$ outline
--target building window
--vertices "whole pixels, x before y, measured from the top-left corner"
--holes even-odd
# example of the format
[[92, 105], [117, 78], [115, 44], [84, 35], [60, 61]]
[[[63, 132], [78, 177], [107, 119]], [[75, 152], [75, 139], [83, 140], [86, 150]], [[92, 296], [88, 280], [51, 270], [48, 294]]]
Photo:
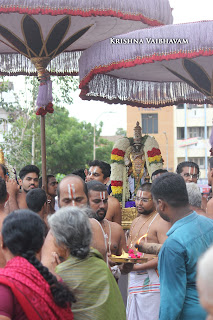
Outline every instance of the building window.
[[177, 109], [184, 109], [184, 104], [178, 104], [177, 107]]
[[189, 127], [188, 130], [188, 138], [193, 138], [195, 137], [200, 138], [204, 138], [204, 127]]
[[208, 126], [207, 129], [207, 137], [210, 137], [212, 130], [212, 126]]
[[205, 167], [205, 158], [201, 158], [195, 157], [197, 158], [188, 158], [188, 161], [191, 161], [195, 163], [199, 166], [200, 169], [204, 169]]
[[184, 139], [184, 127], [177, 127], [177, 139], [180, 140]]
[[142, 114], [142, 132], [146, 134], [154, 133], [154, 134], [158, 133], [158, 114]]

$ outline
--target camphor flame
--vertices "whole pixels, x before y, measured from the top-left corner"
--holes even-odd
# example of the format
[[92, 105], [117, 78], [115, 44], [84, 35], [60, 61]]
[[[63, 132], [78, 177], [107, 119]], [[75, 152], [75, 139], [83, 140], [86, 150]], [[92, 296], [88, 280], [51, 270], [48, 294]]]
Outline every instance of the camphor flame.
[[148, 236], [147, 232], [146, 234], [145, 234], [138, 239], [137, 243], [139, 246], [140, 241]]

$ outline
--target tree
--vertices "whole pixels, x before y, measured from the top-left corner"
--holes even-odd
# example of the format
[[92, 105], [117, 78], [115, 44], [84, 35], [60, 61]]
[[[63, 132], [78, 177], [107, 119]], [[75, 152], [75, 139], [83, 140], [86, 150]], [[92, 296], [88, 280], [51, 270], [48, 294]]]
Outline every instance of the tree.
[[113, 142], [110, 141], [106, 139], [104, 139], [100, 137], [99, 142], [100, 146], [96, 149], [96, 159], [99, 160], [104, 161], [108, 163], [111, 163], [111, 153], [113, 146]]
[[115, 135], [116, 134], [117, 135], [126, 136], [126, 130], [125, 130], [122, 128], [117, 128]]
[[[62, 91], [56, 90], [63, 93], [57, 95], [57, 100], [60, 107], [54, 105], [55, 113], [46, 115], [46, 144], [47, 166], [47, 174], [53, 173], [54, 174], [58, 173], [65, 174], [71, 173], [75, 169], [84, 168], [89, 161], [93, 159], [93, 127], [90, 123], [80, 122], [73, 117], [69, 117], [69, 113], [67, 109], [60, 106], [64, 104], [64, 99], [68, 104], [72, 103], [67, 87], [76, 87], [76, 81], [67, 82], [63, 80], [57, 84], [61, 85]], [[9, 163], [16, 168], [17, 173], [25, 165], [31, 163], [32, 157], [32, 140], [34, 137], [34, 162], [41, 170], [41, 152], [40, 129], [40, 116], [36, 116], [33, 107], [35, 100], [34, 98], [25, 110], [26, 111], [20, 113], [12, 122], [12, 128], [10, 132], [5, 135], [6, 149], [5, 149]], [[97, 154], [98, 158], [109, 162], [112, 146], [107, 140], [99, 139], [101, 131], [101, 125], [96, 132], [96, 140], [98, 145]], [[33, 89], [36, 97], [36, 85]]]
[[[0, 107], [4, 109], [7, 113], [9, 122], [13, 120], [16, 116], [18, 114], [22, 111], [20, 106], [18, 102], [18, 98], [16, 94], [13, 92], [12, 92], [13, 86], [13, 85], [7, 78], [6, 80], [4, 76], [1, 76], [0, 79]], [[5, 100], [2, 95], [9, 92], [11, 92], [13, 93], [13, 97], [14, 101], [11, 103], [10, 101], [9, 103], [5, 101]]]

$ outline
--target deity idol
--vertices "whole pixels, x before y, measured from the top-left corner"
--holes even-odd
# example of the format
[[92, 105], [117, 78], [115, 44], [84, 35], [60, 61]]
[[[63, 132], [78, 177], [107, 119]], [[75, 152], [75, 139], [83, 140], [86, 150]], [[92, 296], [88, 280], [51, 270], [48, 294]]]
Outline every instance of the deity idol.
[[134, 200], [134, 198], [140, 185], [145, 182], [149, 182], [151, 176], [154, 171], [163, 168], [163, 161], [159, 147], [157, 142], [154, 137], [147, 135], [142, 136], [142, 130], [137, 121], [134, 131], [134, 139], [128, 139], [127, 137], [119, 139], [115, 144], [112, 151], [111, 156], [112, 164], [111, 169], [111, 181], [112, 195], [117, 198], [121, 202], [123, 207], [125, 206], [125, 202], [131, 199]]

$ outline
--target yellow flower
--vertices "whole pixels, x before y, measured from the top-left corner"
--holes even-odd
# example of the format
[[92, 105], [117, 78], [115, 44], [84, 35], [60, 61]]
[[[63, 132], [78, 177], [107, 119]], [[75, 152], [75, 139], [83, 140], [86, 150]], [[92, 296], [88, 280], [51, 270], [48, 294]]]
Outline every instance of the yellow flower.
[[153, 157], [148, 157], [149, 162], [151, 163], [155, 161], [160, 162], [162, 158], [161, 155], [157, 155]]
[[123, 187], [119, 186], [118, 187], [116, 186], [111, 186], [112, 192], [114, 194], [122, 194], [122, 191]]
[[114, 155], [116, 154], [111, 154], [111, 160], [120, 161], [122, 161], [124, 158], [122, 156]]

